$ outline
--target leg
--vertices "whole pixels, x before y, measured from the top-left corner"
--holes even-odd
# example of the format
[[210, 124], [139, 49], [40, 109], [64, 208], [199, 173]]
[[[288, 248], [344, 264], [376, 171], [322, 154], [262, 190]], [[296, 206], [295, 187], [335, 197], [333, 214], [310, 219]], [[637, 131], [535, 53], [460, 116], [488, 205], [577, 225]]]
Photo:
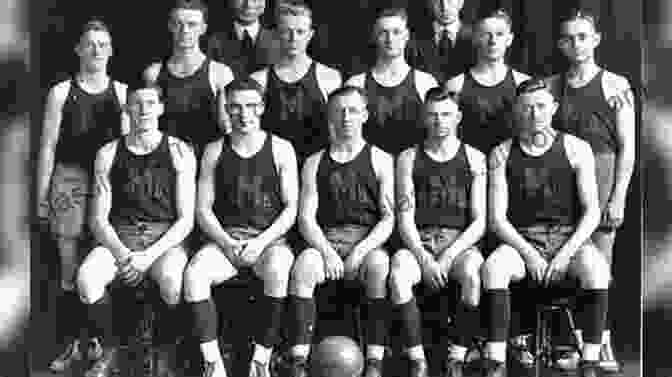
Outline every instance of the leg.
[[384, 348], [386, 340], [387, 314], [389, 309], [386, 298], [387, 292], [387, 284], [390, 266], [390, 259], [387, 252], [382, 249], [373, 249], [367, 254], [359, 268], [359, 279], [364, 283], [367, 298], [366, 313], [367, 313], [365, 338], [365, 342], [367, 346], [366, 352], [367, 366], [365, 376], [369, 377], [379, 375], [384, 354]]
[[[525, 264], [519, 253], [513, 248], [507, 245], [501, 245], [486, 259], [481, 268], [481, 277], [484, 288], [483, 307], [487, 314], [488, 318], [487, 328], [488, 332], [485, 352], [488, 364], [492, 364], [492, 370], [502, 369], [506, 360], [506, 342], [508, 338], [510, 315], [510, 307], [509, 286], [510, 282], [524, 279], [526, 272]], [[487, 376], [498, 374], [492, 372]]]
[[194, 333], [200, 344], [201, 351], [206, 364], [205, 368], [214, 370], [213, 377], [227, 376], [226, 374], [217, 339], [217, 314], [215, 305], [211, 298], [211, 287], [230, 279], [237, 274], [237, 270], [226, 257], [217, 244], [211, 243], [206, 245], [193, 256], [186, 268], [184, 274], [184, 298], [191, 311], [194, 319]]
[[262, 315], [262, 319], [254, 338], [255, 346], [253, 360], [267, 369], [273, 349], [279, 342], [282, 320], [284, 316], [284, 307], [288, 289], [289, 275], [294, 259], [292, 252], [286, 244], [269, 245], [263, 252], [253, 267], [255, 273], [263, 282], [263, 296], [256, 301], [256, 311]]
[[[600, 356], [601, 363], [600, 364], [603, 369], [616, 372], [621, 368], [616, 358], [612, 346], [610, 329], [612, 325], [612, 321], [609, 311], [607, 314], [607, 320], [602, 337], [602, 342]], [[611, 271], [613, 264], [613, 249], [616, 236], [616, 231], [601, 231], [599, 229], [593, 233], [591, 239], [600, 252], [603, 254], [607, 261]], [[612, 278], [611, 284], [615, 283]]]

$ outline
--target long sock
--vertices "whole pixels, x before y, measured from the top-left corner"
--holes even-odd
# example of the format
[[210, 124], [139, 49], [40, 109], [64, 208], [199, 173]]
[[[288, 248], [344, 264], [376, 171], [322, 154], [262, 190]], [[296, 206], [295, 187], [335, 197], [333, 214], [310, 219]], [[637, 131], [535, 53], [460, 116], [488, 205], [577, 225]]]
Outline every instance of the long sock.
[[384, 346], [386, 343], [386, 338], [388, 305], [386, 299], [382, 298], [367, 298], [366, 317], [367, 331], [365, 332], [366, 342], [367, 346], [374, 345]]
[[605, 327], [606, 315], [608, 308], [608, 291], [604, 289], [593, 289], [589, 290], [584, 290], [581, 302], [582, 302], [580, 309], [582, 313], [581, 317], [585, 322], [579, 327], [583, 329], [583, 337], [585, 343], [597, 344], [601, 344], [602, 334]]
[[271, 349], [280, 342], [280, 333], [285, 307], [285, 298], [280, 298], [264, 295], [259, 298], [257, 302], [258, 313], [262, 314], [263, 321], [259, 327], [259, 331], [254, 338], [256, 344], [261, 345], [267, 348]]
[[483, 300], [487, 313], [487, 339], [491, 342], [505, 342], [508, 337], [510, 318], [510, 294], [508, 289], [489, 289], [484, 292]]
[[161, 302], [157, 311], [157, 327], [159, 330], [157, 340], [157, 344], [162, 345], [174, 344], [176, 342], [178, 331], [183, 327], [179, 326], [180, 323], [181, 305], [169, 305], [162, 301]]
[[399, 319], [401, 328], [402, 345], [406, 348], [411, 348], [422, 345], [422, 330], [421, 315], [415, 298], [414, 297], [409, 301], [399, 305], [395, 305], [394, 311]]
[[82, 327], [82, 319], [85, 308], [80, 299], [76, 290], [64, 290], [58, 300], [57, 309], [57, 314], [58, 318], [57, 329], [60, 338], [67, 344], [78, 338]]
[[293, 346], [298, 345], [311, 345], [316, 315], [316, 308], [314, 298], [304, 298], [291, 295], [288, 298], [288, 313], [291, 326], [290, 324], [289, 344]]
[[87, 305], [87, 310], [89, 325], [90, 336], [101, 338], [108, 344], [114, 341], [114, 333], [111, 308], [109, 295], [106, 292], [103, 297], [94, 303]]
[[199, 343], [206, 343], [217, 339], [217, 314], [214, 302], [210, 299], [206, 299], [206, 300], [190, 303], [189, 304], [193, 317], [194, 322], [193, 329], [193, 334], [197, 339]]
[[464, 347], [468, 347], [471, 343], [473, 336], [477, 333], [480, 328], [480, 313], [479, 308], [467, 304], [460, 300], [457, 305], [455, 319], [455, 325], [457, 332], [456, 345]]

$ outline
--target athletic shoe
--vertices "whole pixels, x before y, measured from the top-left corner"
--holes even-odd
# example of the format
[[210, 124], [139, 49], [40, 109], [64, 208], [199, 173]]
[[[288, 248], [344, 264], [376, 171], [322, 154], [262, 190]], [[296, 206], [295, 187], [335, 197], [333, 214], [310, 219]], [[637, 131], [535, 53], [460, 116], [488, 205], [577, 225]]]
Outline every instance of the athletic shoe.
[[465, 363], [461, 360], [452, 358], [449, 357], [446, 361], [444, 365], [444, 372], [443, 377], [462, 377], [464, 373], [464, 367]]
[[485, 359], [482, 361], [483, 373], [484, 377], [506, 377], [506, 366], [504, 362], [502, 362], [490, 359]]
[[52, 372], [59, 373], [63, 372], [69, 368], [74, 362], [82, 360], [82, 354], [80, 350], [79, 344], [79, 340], [75, 340], [66, 347], [65, 351], [50, 363], [49, 368]]
[[103, 356], [96, 360], [93, 364], [90, 369], [85, 372], [84, 377], [107, 377], [112, 376], [117, 367], [116, 364], [117, 350], [113, 348], [107, 348], [103, 350]]
[[87, 359], [91, 361], [95, 361], [101, 358], [103, 354], [103, 348], [99, 340], [99, 339], [94, 337], [88, 341], [87, 348]]
[[307, 361], [305, 357], [302, 356], [298, 357], [292, 357], [289, 368], [290, 368], [289, 375], [291, 377], [308, 377], [307, 365]]
[[598, 377], [599, 363], [598, 361], [590, 361], [582, 360], [579, 365], [579, 377]]
[[223, 362], [211, 362], [205, 361], [204, 365], [202, 377], [227, 377], [226, 369]]
[[269, 365], [267, 364], [263, 364], [257, 361], [253, 360], [250, 364], [249, 377], [270, 377]]
[[382, 377], [382, 366], [383, 362], [382, 360], [374, 359], [366, 359], [366, 363], [364, 377]]
[[606, 372], [613, 373], [617, 373], [621, 372], [621, 365], [616, 359], [610, 342], [606, 342], [601, 345], [600, 352], [600, 358], [599, 365], [602, 370]]
[[428, 367], [426, 359], [415, 359], [410, 361], [410, 370], [409, 377], [428, 377]]

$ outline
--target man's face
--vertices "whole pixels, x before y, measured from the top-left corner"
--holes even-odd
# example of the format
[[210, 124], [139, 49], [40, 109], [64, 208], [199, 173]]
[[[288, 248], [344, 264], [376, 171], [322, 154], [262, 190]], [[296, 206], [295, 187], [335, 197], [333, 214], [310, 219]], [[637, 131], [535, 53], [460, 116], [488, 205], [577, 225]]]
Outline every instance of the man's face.
[[509, 24], [503, 19], [498, 17], [491, 17], [482, 20], [478, 25], [474, 38], [475, 43], [478, 51], [479, 57], [489, 60], [496, 60], [504, 57], [508, 48], [511, 46], [513, 39]]
[[244, 24], [251, 24], [257, 22], [259, 18], [264, 13], [266, 5], [266, 0], [231, 0], [231, 7], [234, 13], [235, 19]]
[[362, 134], [362, 128], [368, 117], [368, 112], [364, 101], [359, 93], [354, 92], [346, 95], [339, 96], [333, 99], [329, 107], [328, 114], [330, 132], [332, 139], [349, 139]]
[[262, 96], [256, 90], [236, 90], [229, 94], [227, 98], [227, 110], [229, 114], [233, 130], [240, 133], [248, 133], [260, 129], [260, 120], [264, 110], [264, 105]]
[[108, 61], [112, 54], [112, 47], [110, 34], [106, 31], [94, 30], [90, 30], [84, 34], [76, 48], [76, 52], [85, 66], [94, 71], [102, 71], [106, 69]]
[[402, 17], [397, 16], [381, 17], [377, 21], [374, 28], [374, 35], [376, 44], [378, 48], [379, 54], [389, 57], [396, 57], [404, 54], [404, 52], [409, 36], [408, 30], [406, 22]]
[[558, 105], [551, 93], [545, 89], [540, 89], [535, 91], [519, 95], [515, 105], [515, 112], [517, 123], [517, 129], [522, 133], [526, 133], [545, 130], [551, 127], [553, 117], [558, 107]]
[[462, 114], [459, 110], [458, 106], [451, 99], [446, 99], [444, 100], [428, 102], [425, 107], [424, 119], [428, 132], [428, 136], [431, 138], [444, 137], [456, 135], [458, 125], [462, 118]]
[[429, 0], [429, 7], [434, 20], [441, 24], [450, 24], [458, 20], [460, 12], [463, 6], [463, 0]]
[[170, 17], [169, 28], [173, 36], [174, 46], [182, 48], [192, 48], [198, 46], [200, 38], [207, 30], [207, 26], [205, 22], [203, 13], [199, 10], [193, 9], [175, 9]]
[[600, 42], [601, 38], [600, 34], [596, 32], [593, 24], [585, 19], [579, 18], [568, 21], [562, 24], [560, 33], [561, 33], [558, 45], [563, 54], [573, 63], [580, 63], [585, 61], [594, 57], [594, 52]]
[[279, 18], [277, 29], [283, 50], [290, 56], [294, 56], [302, 54], [306, 51], [314, 33], [312, 27], [310, 17], [302, 15], [284, 15]]
[[131, 93], [129, 97], [127, 106], [131, 122], [131, 130], [140, 133], [151, 131], [158, 127], [158, 117], [163, 114], [163, 105], [160, 99], [159, 94], [156, 89], [150, 88], [141, 88]]

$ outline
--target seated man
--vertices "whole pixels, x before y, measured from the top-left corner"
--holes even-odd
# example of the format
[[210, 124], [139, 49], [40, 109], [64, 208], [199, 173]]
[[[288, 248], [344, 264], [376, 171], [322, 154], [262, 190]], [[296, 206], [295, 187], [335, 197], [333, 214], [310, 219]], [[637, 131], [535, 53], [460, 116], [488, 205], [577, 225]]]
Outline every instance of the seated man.
[[554, 130], [551, 124], [558, 105], [543, 79], [530, 79], [518, 86], [514, 111], [517, 136], [495, 147], [490, 157], [490, 224], [503, 243], [486, 259], [482, 269], [482, 280], [484, 287], [483, 304], [487, 311], [488, 336], [484, 364], [487, 377], [506, 376], [506, 345], [510, 313], [509, 283], [526, 279], [529, 287], [550, 288], [570, 279], [575, 280], [580, 284], [579, 327], [583, 328], [585, 337], [581, 365], [581, 376], [596, 376], [602, 333], [605, 323], [609, 274], [608, 262], [589, 239], [598, 224], [600, 215], [593, 153], [587, 142], [565, 133]]
[[197, 220], [209, 242], [191, 259], [185, 273], [185, 301], [189, 303], [195, 318], [195, 329], [205, 363], [204, 377], [225, 377], [226, 373], [217, 341], [217, 317], [215, 305], [211, 298], [211, 287], [231, 279], [244, 269], [250, 270], [263, 281], [263, 297], [257, 301], [260, 322], [254, 324], [254, 351], [249, 377], [270, 377], [268, 367], [273, 347], [278, 344], [290, 271], [294, 258], [285, 236], [296, 220], [298, 193], [298, 171], [295, 151], [289, 142], [261, 129], [260, 120], [264, 107], [262, 88], [251, 79], [233, 81], [227, 88], [227, 108], [232, 121], [232, 132], [207, 146], [202, 160], [198, 186]]
[[427, 137], [423, 143], [401, 153], [398, 159], [396, 176], [398, 191], [399, 232], [406, 247], [397, 251], [392, 260], [390, 276], [390, 294], [396, 316], [401, 320], [402, 341], [412, 362], [411, 376], [426, 376], [427, 365], [423, 351], [420, 313], [413, 294], [413, 286], [422, 281], [434, 291], [446, 287], [449, 278], [457, 280], [461, 286], [461, 296], [454, 323], [459, 332], [445, 366], [447, 376], [462, 376], [462, 368], [471, 338], [479, 327], [479, 313], [476, 309], [480, 298], [480, 269], [483, 258], [476, 244], [484, 234], [486, 223], [486, 168], [485, 155], [457, 138], [457, 127], [461, 119], [461, 113], [457, 105], [447, 92], [438, 87], [429, 90], [425, 99], [423, 122], [427, 130]]
[[291, 376], [306, 376], [306, 360], [310, 351], [311, 335], [316, 315], [314, 293], [316, 286], [330, 280], [346, 279], [363, 283], [367, 299], [366, 340], [366, 377], [380, 376], [384, 351], [385, 330], [388, 307], [386, 301], [389, 255], [381, 246], [388, 240], [394, 226], [393, 197], [393, 161], [390, 155], [370, 144], [363, 138], [362, 127], [368, 117], [366, 96], [360, 88], [347, 86], [333, 91], [328, 101], [330, 143], [328, 147], [310, 156], [305, 162], [302, 173], [301, 209], [298, 222], [300, 232], [309, 246], [298, 257], [291, 274], [289, 293], [290, 329], [289, 342], [291, 346], [292, 366]]
[[159, 87], [142, 86], [129, 93], [128, 108], [131, 122], [129, 134], [106, 144], [98, 151], [95, 163], [95, 190], [91, 228], [99, 245], [87, 255], [78, 272], [77, 281], [81, 298], [87, 305], [88, 318], [95, 336], [103, 336], [103, 356], [86, 372], [86, 377], [108, 376], [116, 353], [112, 343], [111, 319], [106, 287], [119, 277], [126, 285], [135, 286], [148, 276], [158, 283], [163, 301], [173, 309], [161, 311], [157, 326], [161, 328], [159, 373], [174, 359], [174, 333], [168, 330], [175, 328], [174, 308], [180, 302], [183, 272], [188, 258], [183, 242], [193, 228], [195, 193], [196, 159], [191, 148], [182, 141], [158, 130], [158, 119], [163, 111]]

